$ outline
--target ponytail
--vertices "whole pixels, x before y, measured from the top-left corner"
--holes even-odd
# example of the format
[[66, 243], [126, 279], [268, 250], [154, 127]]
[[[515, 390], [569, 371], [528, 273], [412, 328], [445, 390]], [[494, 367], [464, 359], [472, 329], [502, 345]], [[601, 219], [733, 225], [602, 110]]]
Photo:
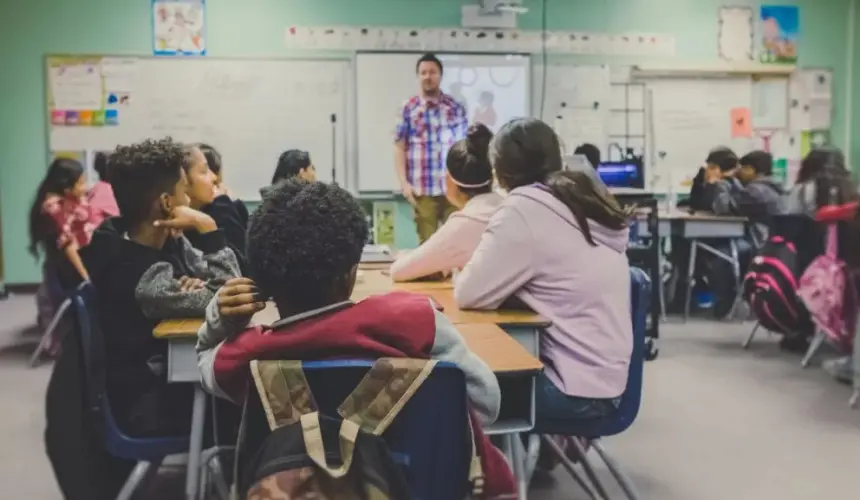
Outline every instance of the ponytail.
[[579, 171], [556, 171], [549, 173], [544, 183], [550, 191], [556, 198], [567, 206], [576, 220], [587, 242], [592, 246], [596, 246], [589, 227], [588, 218], [601, 225], [614, 230], [621, 230], [627, 227], [633, 210], [626, 208], [622, 208], [612, 195], [606, 190], [596, 184], [587, 173]]

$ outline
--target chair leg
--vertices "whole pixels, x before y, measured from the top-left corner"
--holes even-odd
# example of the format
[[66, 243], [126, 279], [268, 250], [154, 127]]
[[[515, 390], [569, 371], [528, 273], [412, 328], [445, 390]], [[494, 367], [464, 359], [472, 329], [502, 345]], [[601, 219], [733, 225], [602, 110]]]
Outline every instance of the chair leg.
[[698, 244], [697, 240], [692, 240], [691, 245], [690, 254], [687, 272], [687, 285], [684, 312], [684, 323], [688, 320], [689, 316], [691, 299], [695, 280], [694, 281]]
[[543, 443], [549, 447], [556, 455], [560, 460], [562, 465], [568, 472], [574, 480], [587, 494], [591, 500], [597, 500], [596, 495], [583, 479], [578, 474], [573, 463], [568, 459], [565, 453], [549, 435], [543, 435], [542, 437]]
[[815, 335], [808, 348], [806, 353], [801, 361], [801, 366], [804, 368], [808, 367], [812, 359], [826, 339], [826, 335], [820, 329], [816, 329]]
[[528, 490], [528, 481], [525, 470], [525, 455], [521, 439], [518, 434], [507, 434], [504, 439], [508, 442], [507, 446], [510, 450], [510, 456], [513, 473], [517, 484], [518, 498], [524, 500], [527, 498]]
[[575, 437], [571, 437], [572, 443], [580, 458], [580, 462], [589, 480], [597, 491], [598, 494], [605, 500], [611, 500], [610, 496], [607, 493], [602, 483], [597, 476], [592, 466], [587, 457], [587, 449], [581, 445], [579, 439]]
[[118, 494], [115, 500], [131, 500], [137, 490], [144, 481], [148, 474], [153, 464], [149, 462], [140, 461], [134, 468]]
[[743, 349], [748, 349], [758, 329], [760, 328], [761, 324], [758, 322], [756, 322], [748, 337], [744, 343], [742, 345]]
[[534, 473], [540, 453], [540, 435], [536, 434], [529, 434], [526, 447], [525, 472], [529, 484]]
[[640, 500], [640, 497], [629, 478], [624, 474], [619, 465], [606, 451], [599, 440], [592, 441], [592, 446], [600, 456], [615, 479], [629, 500]]
[[30, 359], [30, 366], [34, 367], [38, 366], [42, 354], [50, 345], [55, 331], [60, 322], [65, 316], [66, 312], [71, 305], [71, 299], [65, 299], [60, 305], [51, 320], [48, 326], [40, 339], [40, 341]]

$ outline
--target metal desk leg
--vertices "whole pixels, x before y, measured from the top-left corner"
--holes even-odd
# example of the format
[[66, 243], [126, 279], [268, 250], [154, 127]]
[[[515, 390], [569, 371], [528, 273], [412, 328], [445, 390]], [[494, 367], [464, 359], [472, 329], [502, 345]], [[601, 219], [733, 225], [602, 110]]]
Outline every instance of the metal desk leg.
[[658, 283], [651, 285], [654, 286], [658, 286], [659, 299], [660, 303], [660, 317], [661, 321], [666, 321], [666, 311], [665, 292], [662, 280], [663, 275], [664, 263], [663, 244], [664, 240], [661, 236], [658, 243], [658, 259], [657, 264], [659, 269], [658, 274], [660, 278]]
[[692, 239], [687, 273], [687, 287], [685, 300], [684, 317], [684, 321], [686, 322], [689, 316], [691, 298], [693, 290], [694, 277], [695, 273], [697, 251], [699, 243], [697, 239]]
[[729, 318], [734, 318], [737, 313], [737, 308], [739, 303], [742, 299], [741, 281], [740, 270], [739, 254], [736, 240], [732, 238], [729, 242], [730, 250], [730, 262], [736, 287], [735, 288], [736, 293], [732, 307], [729, 313]]
[[519, 434], [508, 434], [504, 436], [507, 443], [506, 448], [510, 448], [510, 458], [513, 474], [516, 481], [519, 500], [526, 500], [528, 492], [528, 478], [525, 470], [526, 466], [525, 461], [525, 452], [523, 444]]
[[203, 439], [205, 424], [205, 409], [206, 395], [201, 385], [198, 382], [195, 386], [192, 415], [189, 452], [187, 467], [186, 485], [185, 490], [187, 500], [198, 500], [198, 493]]

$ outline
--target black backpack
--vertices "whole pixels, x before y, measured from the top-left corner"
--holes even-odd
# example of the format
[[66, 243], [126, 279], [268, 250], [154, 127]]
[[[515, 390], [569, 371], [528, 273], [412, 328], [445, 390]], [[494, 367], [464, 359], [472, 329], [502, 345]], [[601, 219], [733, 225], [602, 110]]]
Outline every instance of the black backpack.
[[[320, 415], [299, 361], [252, 361], [251, 374], [271, 431], [256, 450], [243, 450], [246, 432], [246, 418], [242, 422], [237, 449], [237, 466], [243, 453], [251, 452], [242, 471], [237, 471], [237, 498], [252, 500], [288, 500], [313, 496], [322, 500], [398, 500], [412, 498], [402, 465], [397, 462], [381, 436], [392, 421], [434, 369], [436, 361], [395, 358], [384, 358], [377, 361], [338, 409], [339, 418]], [[480, 461], [475, 453], [473, 444], [470, 478], [476, 493], [480, 493], [482, 478]]]
[[749, 304], [760, 325], [772, 332], [791, 336], [810, 333], [813, 327], [809, 313], [797, 296], [797, 290], [799, 278], [799, 266], [797, 250], [793, 243], [778, 235], [770, 237], [752, 261], [744, 278], [742, 286], [743, 299]]

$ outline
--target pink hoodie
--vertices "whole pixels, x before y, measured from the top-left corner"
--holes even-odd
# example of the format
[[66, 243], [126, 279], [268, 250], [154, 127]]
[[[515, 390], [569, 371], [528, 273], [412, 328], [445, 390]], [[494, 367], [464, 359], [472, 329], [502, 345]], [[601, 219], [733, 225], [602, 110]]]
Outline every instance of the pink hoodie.
[[108, 182], [103, 181], [99, 181], [90, 188], [88, 195], [91, 210], [90, 221], [97, 228], [106, 218], [119, 216], [119, 209], [115, 199], [112, 187]]
[[513, 189], [491, 220], [471, 260], [454, 280], [456, 301], [461, 308], [496, 309], [510, 296], [515, 296], [535, 311], [553, 322], [541, 336], [540, 347], [548, 378], [567, 395], [589, 398], [613, 398], [622, 394], [625, 388], [632, 349], [632, 328], [630, 310], [629, 264], [625, 253], [628, 241], [627, 230], [612, 230], [589, 220], [589, 227], [596, 246], [591, 246], [585, 239], [569, 208], [543, 188], [535, 185]]
[[501, 205], [503, 198], [498, 194], [493, 192], [475, 196], [468, 201], [462, 210], [452, 214], [443, 226], [418, 248], [398, 258], [392, 265], [390, 270], [393, 281], [408, 281], [438, 273], [462, 268], [470, 259], [491, 217]]

